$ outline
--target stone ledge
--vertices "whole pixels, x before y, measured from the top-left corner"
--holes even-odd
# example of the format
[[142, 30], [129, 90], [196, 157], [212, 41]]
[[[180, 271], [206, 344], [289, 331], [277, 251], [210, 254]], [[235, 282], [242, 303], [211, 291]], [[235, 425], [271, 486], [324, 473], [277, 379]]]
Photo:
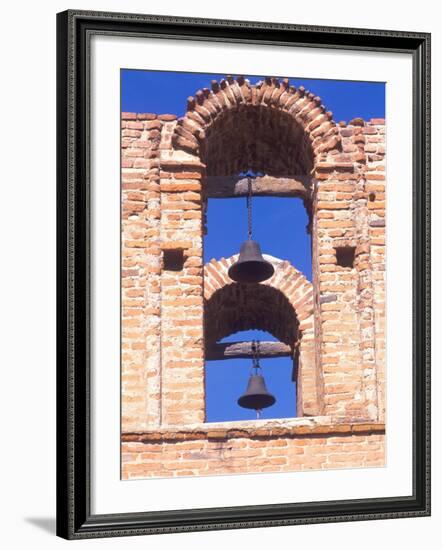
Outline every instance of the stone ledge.
[[312, 417], [288, 420], [284, 419], [211, 423], [195, 424], [184, 426], [165, 426], [150, 430], [122, 433], [121, 442], [183, 441], [207, 439], [211, 440], [215, 439], [250, 438], [308, 437], [313, 436], [367, 434], [385, 434], [385, 422], [340, 422], [337, 418], [325, 417]]

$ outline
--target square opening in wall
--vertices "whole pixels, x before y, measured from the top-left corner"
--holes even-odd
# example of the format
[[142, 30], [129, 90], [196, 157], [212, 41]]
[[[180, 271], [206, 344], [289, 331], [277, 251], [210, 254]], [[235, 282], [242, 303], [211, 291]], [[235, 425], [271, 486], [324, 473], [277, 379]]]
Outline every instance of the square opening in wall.
[[337, 265], [346, 268], [354, 268], [355, 252], [355, 247], [347, 246], [343, 247], [335, 247], [336, 253]]
[[182, 271], [184, 266], [184, 256], [183, 249], [168, 249], [163, 251], [163, 265], [165, 271]]

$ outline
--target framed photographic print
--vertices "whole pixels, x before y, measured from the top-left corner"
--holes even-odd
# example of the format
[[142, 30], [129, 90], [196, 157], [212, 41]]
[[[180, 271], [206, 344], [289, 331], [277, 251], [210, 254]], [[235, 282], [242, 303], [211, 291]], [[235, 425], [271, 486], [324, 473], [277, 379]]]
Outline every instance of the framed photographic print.
[[58, 269], [57, 534], [67, 539], [430, 515], [429, 188], [430, 35], [417, 33], [76, 11], [58, 13]]

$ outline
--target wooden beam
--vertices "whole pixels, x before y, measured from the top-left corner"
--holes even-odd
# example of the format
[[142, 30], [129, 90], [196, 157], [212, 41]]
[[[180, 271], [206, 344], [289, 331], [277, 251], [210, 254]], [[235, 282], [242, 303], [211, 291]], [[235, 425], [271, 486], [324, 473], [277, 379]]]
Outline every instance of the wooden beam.
[[[238, 359], [239, 358], [252, 358], [252, 342], [231, 342], [227, 343], [216, 343], [206, 350], [206, 360]], [[260, 358], [291, 357], [292, 355], [292, 350], [289, 345], [279, 342], [260, 342]]]
[[[258, 196], [300, 197], [305, 198], [309, 196], [310, 176], [283, 177], [261, 176], [252, 179], [252, 194]], [[246, 196], [248, 192], [248, 179], [244, 177], [207, 176], [206, 181], [207, 198], [225, 198]]]

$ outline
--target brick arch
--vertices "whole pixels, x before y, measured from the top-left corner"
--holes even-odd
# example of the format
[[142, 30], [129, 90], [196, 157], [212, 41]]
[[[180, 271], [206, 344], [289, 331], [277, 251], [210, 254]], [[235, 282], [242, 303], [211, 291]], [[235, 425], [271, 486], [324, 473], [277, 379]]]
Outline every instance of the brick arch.
[[[310, 281], [288, 261], [264, 255], [265, 259], [273, 264], [276, 273], [267, 281], [254, 285], [240, 285], [232, 281], [228, 275], [228, 269], [239, 257], [235, 255], [229, 258], [213, 259], [204, 266], [204, 300], [205, 304], [206, 344], [210, 344], [231, 333], [246, 329], [255, 328], [268, 331], [280, 340], [292, 346], [294, 354], [298, 361], [297, 386], [297, 399], [298, 415], [318, 415], [322, 410], [322, 390], [320, 374], [317, 370], [314, 343], [314, 310], [313, 289]], [[245, 314], [245, 318], [242, 322], [239, 317]]]
[[298, 329], [299, 323], [294, 309], [287, 298], [280, 290], [268, 285], [254, 284], [242, 285], [231, 282], [215, 291], [205, 303], [205, 337], [206, 345], [210, 345], [231, 334], [247, 330], [256, 329], [265, 331], [270, 333], [280, 341], [294, 347], [298, 339]]
[[[290, 311], [294, 312], [297, 324], [297, 328], [302, 334], [313, 329], [313, 292], [312, 283], [288, 261], [275, 258], [269, 255], [263, 257], [273, 264], [275, 271], [274, 275], [268, 280], [256, 285], [238, 285], [231, 280], [228, 275], [228, 269], [237, 260], [238, 254], [226, 259], [212, 260], [204, 266], [204, 298], [207, 305], [217, 297], [222, 289], [229, 289], [225, 295], [227, 299], [238, 299], [240, 292], [246, 293], [246, 298], [263, 288], [261, 296], [265, 303], [270, 299], [277, 300], [273, 304], [275, 308], [279, 305], [284, 311], [282, 317], [286, 320], [290, 319]], [[287, 343], [290, 336], [290, 330], [286, 328], [277, 331], [283, 336], [282, 340]], [[240, 327], [240, 322], [234, 322]]]
[[[332, 113], [326, 110], [319, 97], [302, 87], [291, 86], [288, 79], [280, 80], [268, 77], [264, 80], [253, 85], [241, 75], [235, 79], [230, 76], [218, 82], [212, 80], [211, 89], [198, 90], [194, 97], [188, 97], [186, 115], [179, 119], [172, 136], [172, 146], [197, 156], [207, 164], [212, 164], [211, 171], [226, 175], [226, 170], [232, 173], [251, 168], [259, 171], [260, 165], [253, 166], [262, 155], [262, 149], [254, 152], [250, 149], [251, 145], [242, 143], [222, 135], [214, 130], [220, 127], [219, 122], [230, 118], [234, 119], [235, 138], [239, 134], [238, 130], [244, 127], [255, 135], [265, 132], [268, 138], [265, 143], [273, 163], [268, 168], [275, 173], [282, 168], [293, 171], [310, 168], [333, 150], [340, 150], [341, 140], [338, 128], [332, 117]], [[224, 148], [224, 153], [226, 146], [246, 153], [248, 157], [236, 156], [237, 166], [225, 166], [219, 158], [214, 161], [212, 149]], [[284, 151], [291, 164], [284, 167], [277, 159]], [[208, 149], [207, 140], [212, 134], [216, 134], [217, 142]], [[273, 150], [276, 134], [278, 138], [278, 150]], [[253, 165], [245, 168], [246, 160]], [[230, 154], [223, 154], [224, 158], [233, 156]]]

